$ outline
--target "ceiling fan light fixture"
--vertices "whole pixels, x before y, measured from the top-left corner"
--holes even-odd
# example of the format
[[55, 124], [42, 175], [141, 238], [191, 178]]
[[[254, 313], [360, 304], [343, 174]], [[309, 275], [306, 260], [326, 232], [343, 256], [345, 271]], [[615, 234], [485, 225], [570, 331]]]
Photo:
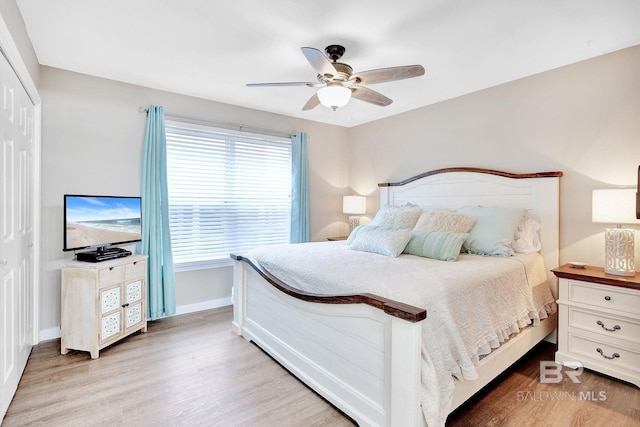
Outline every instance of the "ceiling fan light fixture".
[[322, 88], [317, 92], [317, 94], [321, 104], [335, 111], [336, 109], [345, 105], [349, 102], [352, 93], [350, 89], [339, 84], [333, 84]]

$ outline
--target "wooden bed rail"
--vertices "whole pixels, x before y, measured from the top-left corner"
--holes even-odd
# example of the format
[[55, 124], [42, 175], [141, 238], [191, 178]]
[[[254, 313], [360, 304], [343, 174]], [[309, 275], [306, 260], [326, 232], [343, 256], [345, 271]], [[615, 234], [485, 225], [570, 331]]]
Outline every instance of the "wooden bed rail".
[[324, 295], [308, 293], [292, 287], [286, 284], [271, 274], [256, 262], [250, 258], [244, 257], [240, 255], [231, 254], [230, 257], [235, 260], [244, 262], [249, 265], [269, 283], [281, 291], [295, 298], [310, 302], [326, 304], [366, 304], [382, 310], [387, 314], [413, 323], [421, 321], [425, 319], [427, 315], [426, 309], [424, 309], [368, 293], [344, 295]]

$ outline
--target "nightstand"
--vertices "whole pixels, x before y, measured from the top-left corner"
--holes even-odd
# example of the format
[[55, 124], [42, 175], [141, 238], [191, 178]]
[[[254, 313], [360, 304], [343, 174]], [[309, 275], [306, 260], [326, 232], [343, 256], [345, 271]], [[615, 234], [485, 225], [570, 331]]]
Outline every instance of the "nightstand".
[[580, 362], [584, 367], [634, 384], [640, 388], [640, 276], [628, 277], [605, 274], [603, 268], [589, 266], [582, 268], [575, 268], [567, 264], [552, 270], [559, 279], [558, 320], [558, 350], [555, 355], [555, 362], [571, 367], [573, 362]]
[[327, 240], [330, 241], [338, 241], [347, 240], [348, 236], [338, 236], [336, 237], [328, 237]]

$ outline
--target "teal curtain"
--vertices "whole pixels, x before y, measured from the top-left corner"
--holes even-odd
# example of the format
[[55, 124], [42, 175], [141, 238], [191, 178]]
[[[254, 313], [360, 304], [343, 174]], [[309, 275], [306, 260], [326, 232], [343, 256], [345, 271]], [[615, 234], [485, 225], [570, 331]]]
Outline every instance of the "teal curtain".
[[308, 177], [307, 144], [307, 134], [303, 132], [297, 132], [292, 137], [292, 185], [291, 208], [291, 218], [290, 243], [300, 243], [310, 241], [309, 202]]
[[138, 252], [148, 256], [147, 297], [147, 319], [152, 320], [176, 314], [175, 281], [169, 226], [165, 128], [163, 107], [150, 105], [148, 112], [144, 144], [142, 172], [142, 241], [138, 245]]

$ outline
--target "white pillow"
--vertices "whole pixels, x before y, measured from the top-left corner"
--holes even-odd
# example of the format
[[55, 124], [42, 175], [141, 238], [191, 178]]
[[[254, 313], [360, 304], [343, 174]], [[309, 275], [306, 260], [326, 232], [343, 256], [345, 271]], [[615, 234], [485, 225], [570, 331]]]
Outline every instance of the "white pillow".
[[417, 222], [414, 228], [417, 230], [425, 230], [438, 232], [455, 233], [467, 233], [472, 227], [475, 221], [474, 217], [470, 215], [462, 213], [450, 211], [430, 211], [428, 212], [423, 212]]
[[406, 205], [402, 206], [383, 205], [376, 214], [370, 225], [396, 229], [413, 229], [423, 211], [419, 206], [407, 203]]
[[374, 226], [362, 226], [355, 229], [349, 237], [349, 249], [375, 253], [392, 257], [396, 257], [401, 254], [412, 236], [412, 231], [407, 229], [391, 229]]
[[515, 233], [515, 237], [513, 247], [515, 252], [520, 253], [528, 253], [539, 252], [542, 248], [539, 232], [541, 226], [540, 223], [531, 218], [525, 218], [518, 226]]

